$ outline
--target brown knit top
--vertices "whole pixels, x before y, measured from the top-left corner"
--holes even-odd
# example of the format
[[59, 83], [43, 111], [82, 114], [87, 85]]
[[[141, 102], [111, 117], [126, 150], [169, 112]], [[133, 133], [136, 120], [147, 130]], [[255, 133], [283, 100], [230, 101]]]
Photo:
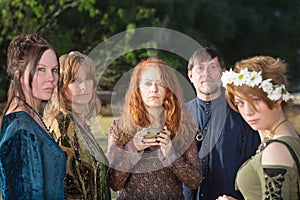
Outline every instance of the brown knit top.
[[194, 140], [189, 147], [181, 156], [177, 156], [174, 158], [166, 158], [165, 160], [160, 158], [160, 148], [155, 148], [147, 149], [141, 152], [137, 152], [131, 140], [126, 144], [122, 145], [115, 141], [118, 136], [120, 131], [116, 122], [115, 121], [109, 130], [109, 139], [108, 156], [110, 164], [109, 173], [108, 171], [110, 186], [115, 191], [119, 191], [118, 199], [128, 199], [132, 200], [137, 199], [184, 199], [182, 191], [182, 183], [193, 189], [196, 189], [202, 181], [202, 172], [199, 164], [197, 147]]

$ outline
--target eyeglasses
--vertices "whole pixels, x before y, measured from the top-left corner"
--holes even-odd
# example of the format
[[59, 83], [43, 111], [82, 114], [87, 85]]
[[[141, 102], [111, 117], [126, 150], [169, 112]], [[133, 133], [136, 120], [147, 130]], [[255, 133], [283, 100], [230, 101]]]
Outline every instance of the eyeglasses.
[[205, 69], [206, 67], [207, 69], [208, 70], [212, 72], [217, 71], [218, 67], [219, 69], [220, 67], [216, 65], [205, 65], [207, 66], [201, 65], [196, 65], [192, 68], [198, 73], [203, 73], [203, 72]]
[[153, 85], [157, 86], [158, 87], [165, 87], [165, 86], [162, 81], [144, 81], [140, 83], [140, 87], [148, 88], [152, 86]]

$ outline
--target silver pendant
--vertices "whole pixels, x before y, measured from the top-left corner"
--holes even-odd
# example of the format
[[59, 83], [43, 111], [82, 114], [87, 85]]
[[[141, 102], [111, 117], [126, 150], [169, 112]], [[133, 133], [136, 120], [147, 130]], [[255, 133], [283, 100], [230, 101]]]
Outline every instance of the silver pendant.
[[203, 137], [201, 133], [198, 133], [196, 136], [196, 140], [200, 142], [201, 141], [203, 140]]

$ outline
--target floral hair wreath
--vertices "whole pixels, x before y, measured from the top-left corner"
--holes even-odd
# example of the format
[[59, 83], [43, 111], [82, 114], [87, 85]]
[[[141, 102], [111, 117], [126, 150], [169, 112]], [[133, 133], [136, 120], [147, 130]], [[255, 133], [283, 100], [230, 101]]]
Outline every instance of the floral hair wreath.
[[286, 102], [291, 98], [291, 94], [287, 91], [285, 86], [284, 84], [278, 85], [273, 85], [272, 80], [273, 79], [269, 79], [263, 80], [262, 78], [261, 71], [257, 72], [256, 71], [252, 71], [252, 72], [248, 71], [248, 68], [244, 68], [238, 73], [235, 72], [231, 69], [228, 71], [223, 72], [221, 79], [223, 85], [226, 89], [228, 83], [229, 84], [233, 84], [236, 86], [241, 86], [244, 84], [250, 86], [248, 87], [253, 87], [257, 86], [263, 90], [267, 95], [268, 98], [274, 101], [276, 101], [282, 98], [282, 100]]

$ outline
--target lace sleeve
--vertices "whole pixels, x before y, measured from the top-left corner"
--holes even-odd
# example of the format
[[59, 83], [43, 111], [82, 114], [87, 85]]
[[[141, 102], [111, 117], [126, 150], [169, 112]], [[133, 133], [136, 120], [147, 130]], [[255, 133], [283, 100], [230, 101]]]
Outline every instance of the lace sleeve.
[[172, 169], [173, 171], [180, 180], [187, 186], [192, 189], [197, 189], [197, 188], [200, 184], [201, 183], [203, 178], [202, 173], [202, 171], [200, 167], [198, 156], [198, 152], [197, 148], [196, 143], [197, 142], [193, 141], [190, 146], [184, 154], [184, 155], [179, 158], [172, 163]]
[[118, 142], [119, 136], [119, 130], [115, 121], [113, 123], [109, 130], [108, 146], [108, 150], [107, 154], [109, 162], [109, 168], [108, 172], [109, 176], [109, 181], [111, 188], [115, 191], [117, 191], [123, 188], [130, 174], [130, 169], [138, 163], [142, 156], [142, 152], [137, 152], [130, 140], [126, 145], [122, 145]]

